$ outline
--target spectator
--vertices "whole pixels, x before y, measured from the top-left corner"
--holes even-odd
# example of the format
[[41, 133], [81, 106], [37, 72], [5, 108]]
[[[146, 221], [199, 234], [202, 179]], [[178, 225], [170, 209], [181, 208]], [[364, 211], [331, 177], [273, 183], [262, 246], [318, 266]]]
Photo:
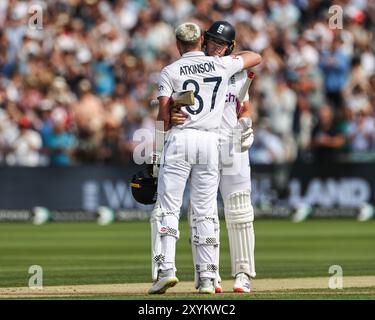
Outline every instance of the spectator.
[[[227, 20], [235, 26], [237, 50], [250, 49], [260, 52], [265, 59], [256, 71], [258, 75], [251, 88], [254, 122], [272, 121], [272, 125], [258, 130], [270, 137], [270, 146], [278, 146], [280, 141], [284, 151], [281, 157], [269, 156], [267, 142], [260, 138], [263, 152], [257, 161], [271, 163], [283, 161], [290, 162], [297, 158], [302, 161], [310, 159], [311, 128], [315, 119], [319, 126], [319, 109], [327, 102], [333, 106], [335, 123], [341, 123], [339, 131], [347, 138], [345, 148], [348, 160], [362, 144], [348, 138], [348, 131], [358, 126], [359, 118], [375, 118], [375, 51], [373, 40], [375, 30], [374, 5], [372, 1], [338, 1], [344, 12], [344, 30], [330, 29], [327, 15], [330, 4], [326, 1], [256, 0], [245, 1], [179, 0], [150, 1], [126, 0], [60, 0], [43, 2], [43, 30], [28, 28], [28, 0], [1, 0], [0, 8], [0, 165], [11, 165], [4, 161], [13, 148], [19, 133], [18, 123], [23, 114], [29, 118], [42, 137], [44, 147], [48, 137], [54, 134], [54, 124], [51, 117], [55, 109], [63, 108], [70, 122], [63, 132], [77, 142], [77, 152], [68, 155], [69, 163], [103, 162], [111, 163], [120, 157], [125, 165], [130, 160], [133, 148], [132, 133], [141, 128], [152, 128], [152, 111], [148, 106], [150, 100], [155, 98], [160, 69], [180, 56], [175, 46], [173, 28], [182, 21], [194, 20], [205, 29], [215, 20]], [[39, 165], [48, 163], [50, 156], [40, 151]], [[101, 157], [94, 153], [107, 147], [114, 152], [102, 152]], [[375, 145], [370, 143], [364, 149], [375, 153]], [[341, 153], [340, 160], [343, 147], [332, 149], [332, 154]], [[119, 131], [119, 151], [116, 150], [117, 131]], [[358, 116], [361, 109], [366, 109], [366, 116]], [[286, 83], [276, 84], [283, 77]]]
[[347, 133], [350, 147], [350, 151], [354, 153], [364, 153], [372, 151], [375, 141], [375, 127], [374, 118], [370, 115], [369, 111], [370, 109], [363, 108], [356, 113], [355, 112], [354, 121], [349, 125]]
[[345, 143], [345, 139], [343, 134], [339, 130], [337, 125], [334, 120], [333, 111], [331, 105], [324, 105], [319, 109], [318, 114], [318, 123], [314, 128], [312, 134], [312, 140], [310, 145], [314, 155], [316, 161], [320, 161], [331, 162], [337, 160], [340, 153], [340, 149]]
[[337, 37], [333, 41], [331, 46], [328, 50], [324, 48], [321, 53], [320, 66], [323, 72], [325, 81], [324, 83], [327, 97], [330, 103], [337, 109], [344, 107], [343, 98], [343, 90], [347, 82], [349, 74], [350, 61], [348, 55], [341, 50], [340, 46], [342, 43], [341, 38]]
[[284, 78], [280, 77], [277, 80], [275, 88], [272, 90], [272, 94], [268, 94], [265, 100], [267, 110], [270, 117], [270, 124], [273, 131], [275, 133], [281, 138], [286, 154], [286, 159], [295, 159], [295, 142], [293, 138], [293, 118], [297, 102], [297, 96], [295, 92], [290, 89]]
[[250, 158], [250, 162], [254, 164], [264, 164], [281, 163], [285, 162], [286, 158], [285, 152], [283, 146], [282, 140], [278, 136], [273, 133], [271, 129], [270, 122], [268, 119], [263, 119], [259, 127], [253, 126], [256, 133], [255, 137], [254, 142], [249, 153]]
[[112, 95], [115, 89], [115, 80], [114, 76], [113, 67], [111, 63], [107, 60], [105, 58], [104, 52], [100, 51], [98, 54], [97, 60], [93, 63], [92, 71], [95, 84], [95, 92], [99, 94], [107, 96]]
[[120, 126], [117, 122], [108, 120], [105, 124], [104, 129], [104, 133], [102, 142], [98, 148], [97, 152], [99, 161], [105, 164], [118, 165], [122, 165], [122, 157], [120, 147]]
[[68, 118], [66, 111], [60, 108], [56, 108], [51, 115], [53, 126], [53, 131], [46, 135], [44, 149], [49, 158], [49, 165], [54, 166], [67, 166], [73, 164], [73, 158], [75, 147], [75, 139], [72, 133], [67, 130], [67, 124]]
[[22, 116], [18, 122], [19, 128], [19, 134], [15, 140], [12, 144], [11, 148], [11, 152], [8, 153], [6, 160], [8, 165], [34, 167], [40, 165], [40, 157], [39, 153], [41, 149], [42, 145], [42, 140], [40, 134], [33, 129], [31, 120], [26, 116]]

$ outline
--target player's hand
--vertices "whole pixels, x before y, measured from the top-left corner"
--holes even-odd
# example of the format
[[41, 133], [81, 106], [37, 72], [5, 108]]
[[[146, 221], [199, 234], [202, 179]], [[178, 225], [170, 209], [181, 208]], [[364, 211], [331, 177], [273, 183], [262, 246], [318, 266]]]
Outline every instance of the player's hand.
[[172, 125], [174, 126], [176, 125], [180, 125], [184, 123], [187, 118], [187, 114], [186, 116], [180, 109], [180, 107], [175, 107], [171, 109], [171, 116], [170, 120]]
[[241, 130], [241, 152], [245, 152], [246, 151], [250, 148], [254, 141], [254, 136], [252, 127], [252, 123], [251, 119], [246, 117], [247, 118], [241, 118], [239, 119], [239, 123]]
[[151, 177], [157, 178], [159, 173], [160, 164], [161, 154], [158, 152], [153, 152], [151, 155], [151, 163], [150, 174], [153, 176]]
[[153, 170], [152, 175], [154, 178], [158, 177], [160, 166], [160, 164], [161, 154], [157, 152], [154, 152], [152, 156], [152, 160]]

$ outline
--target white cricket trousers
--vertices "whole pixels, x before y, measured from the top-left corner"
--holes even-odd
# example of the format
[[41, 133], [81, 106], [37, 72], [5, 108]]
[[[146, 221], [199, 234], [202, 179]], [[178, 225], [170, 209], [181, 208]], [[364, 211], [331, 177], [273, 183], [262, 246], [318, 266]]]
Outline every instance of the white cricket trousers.
[[[213, 218], [215, 213], [219, 176], [218, 162], [219, 156], [218, 146], [219, 142], [217, 132], [212, 132], [186, 128], [182, 129], [173, 128], [164, 147], [158, 179], [158, 197], [163, 214], [162, 225], [168, 226], [178, 230], [178, 225], [183, 196], [187, 180], [191, 176], [191, 205], [194, 213], [199, 221], [197, 225], [197, 238], [215, 237]], [[160, 267], [161, 271], [175, 267], [176, 242], [178, 238], [171, 236], [163, 236], [161, 240], [161, 249], [165, 259]], [[216, 264], [214, 246], [210, 245], [197, 245], [197, 265], [212, 265]], [[215, 278], [215, 272], [206, 270], [200, 273], [200, 277]]]

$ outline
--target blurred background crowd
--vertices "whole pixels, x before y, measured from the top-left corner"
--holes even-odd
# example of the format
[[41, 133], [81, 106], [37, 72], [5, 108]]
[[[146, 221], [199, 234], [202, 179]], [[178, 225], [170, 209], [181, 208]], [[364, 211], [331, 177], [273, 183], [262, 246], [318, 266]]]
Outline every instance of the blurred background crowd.
[[[148, 104], [155, 97], [159, 73], [162, 68], [179, 57], [175, 44], [174, 29], [180, 22], [195, 21], [206, 30], [214, 20], [227, 20], [236, 27], [237, 50], [247, 49], [262, 53], [263, 63], [256, 70], [257, 76], [251, 88], [255, 140], [249, 154], [252, 162], [260, 164], [323, 161], [375, 161], [375, 47], [374, 43], [375, 23], [375, 0], [355, 0], [332, 1], [306, 0], [194, 0], [52, 0], [40, 1], [0, 0], [0, 165], [17, 166], [32, 166], [90, 164], [127, 164], [131, 162], [134, 148], [133, 134], [138, 128], [153, 129], [157, 111]], [[339, 24], [329, 25], [331, 5], [339, 5], [343, 13], [343, 29], [335, 29]], [[32, 25], [34, 11], [28, 11], [33, 3], [43, 7], [42, 30]]]

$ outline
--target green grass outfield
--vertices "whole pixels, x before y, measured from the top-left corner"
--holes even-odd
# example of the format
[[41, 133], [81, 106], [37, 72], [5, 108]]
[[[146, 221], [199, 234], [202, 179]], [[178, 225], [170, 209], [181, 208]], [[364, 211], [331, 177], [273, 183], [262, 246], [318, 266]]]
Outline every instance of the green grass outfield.
[[[31, 265], [40, 265], [43, 269], [43, 286], [150, 282], [150, 230], [148, 222], [121, 222], [106, 226], [100, 226], [94, 223], [52, 223], [39, 226], [21, 223], [0, 223], [0, 287], [24, 287], [28, 285], [29, 277], [28, 270]], [[284, 220], [260, 220], [255, 222], [256, 242], [256, 263], [257, 279], [268, 278], [287, 278], [320, 277], [329, 277], [328, 270], [331, 265], [341, 265], [344, 276], [352, 276], [375, 275], [375, 221], [363, 223], [346, 219], [339, 220], [327, 219], [325, 220], [312, 220], [297, 224]], [[358, 289], [346, 288], [339, 294], [334, 290], [296, 290], [285, 292], [254, 293], [252, 297], [256, 299], [290, 299], [343, 298], [347, 299], [358, 298], [375, 299], [375, 287]], [[178, 276], [181, 281], [192, 281], [193, 277], [191, 252], [188, 240], [188, 229], [186, 221], [181, 221], [180, 229], [181, 236], [177, 246], [177, 259]], [[228, 244], [224, 222], [222, 224], [221, 245], [221, 275], [223, 279], [230, 279], [230, 266]], [[107, 295], [98, 298], [112, 299], [144, 298], [149, 296], [135, 296]], [[229, 294], [223, 294], [221, 298], [234, 298]], [[180, 296], [176, 298], [193, 298], [193, 295]], [[235, 295], [237, 299], [245, 298]]]

